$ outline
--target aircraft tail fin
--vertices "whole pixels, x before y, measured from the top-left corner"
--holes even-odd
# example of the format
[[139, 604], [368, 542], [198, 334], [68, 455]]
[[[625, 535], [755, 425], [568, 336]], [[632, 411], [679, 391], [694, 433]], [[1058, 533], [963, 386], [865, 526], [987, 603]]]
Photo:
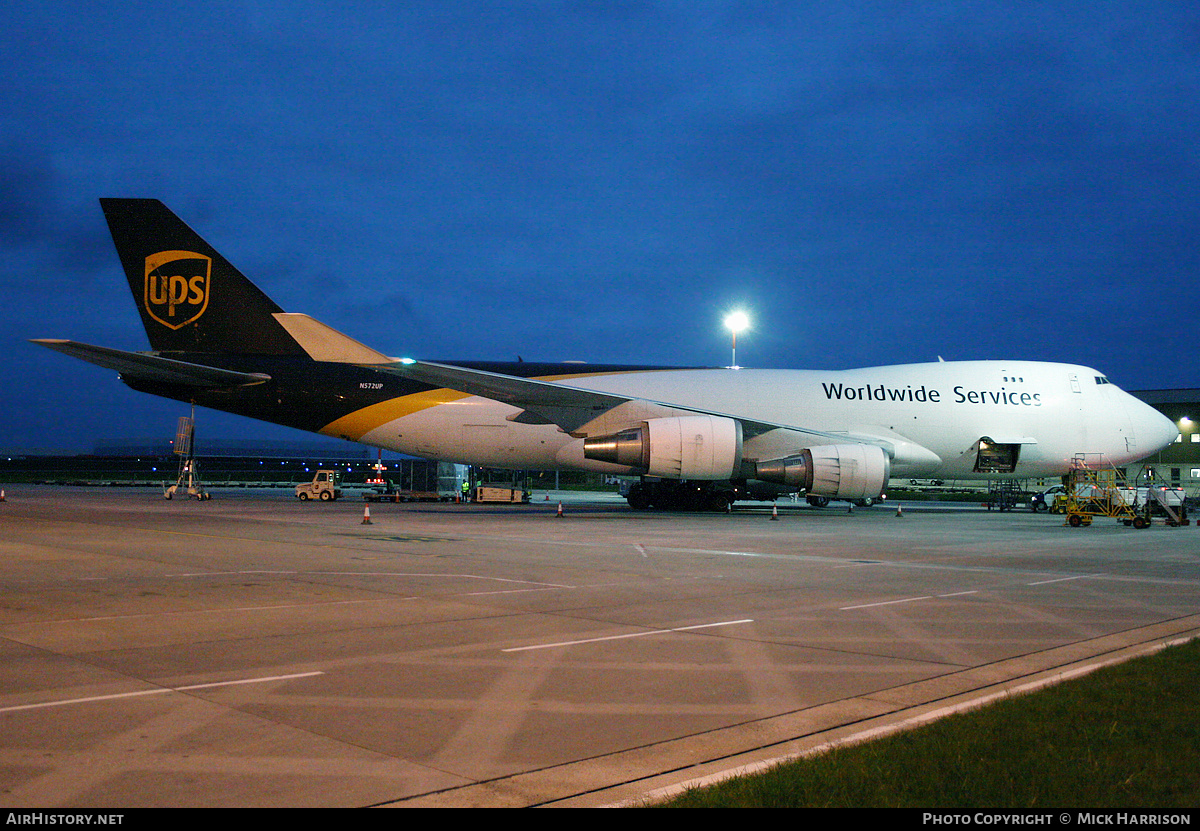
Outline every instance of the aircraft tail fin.
[[104, 199], [99, 200], [153, 350], [164, 352], [268, 354], [306, 354], [273, 316], [283, 310], [161, 202], [154, 199]]

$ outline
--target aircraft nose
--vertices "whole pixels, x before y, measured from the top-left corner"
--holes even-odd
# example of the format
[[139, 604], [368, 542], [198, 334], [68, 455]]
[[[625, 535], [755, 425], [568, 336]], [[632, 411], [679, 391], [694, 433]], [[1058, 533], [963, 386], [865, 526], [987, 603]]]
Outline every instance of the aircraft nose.
[[1140, 407], [1133, 419], [1135, 432], [1138, 442], [1142, 450], [1157, 452], [1175, 441], [1180, 431], [1177, 425], [1159, 411], [1139, 401]]

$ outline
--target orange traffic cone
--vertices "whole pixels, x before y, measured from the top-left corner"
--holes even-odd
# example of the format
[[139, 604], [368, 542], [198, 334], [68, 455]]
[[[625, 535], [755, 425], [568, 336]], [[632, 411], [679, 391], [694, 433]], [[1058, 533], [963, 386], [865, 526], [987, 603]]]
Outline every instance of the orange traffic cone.
[[7, 502], [6, 498], [5, 493], [3, 489], [0, 489], [0, 502]]
[[364, 506], [364, 511], [363, 518], [361, 524], [364, 525], [368, 525], [373, 524], [370, 518], [369, 506]]
[[557, 510], [556, 517], [560, 518], [564, 518], [563, 507], [561, 501], [557, 504]]
[[773, 521], [778, 521], [779, 520], [777, 509], [777, 505], [773, 503], [772, 509], [772, 513], [770, 519]]
[[898, 517], [902, 517], [904, 516], [902, 508], [902, 506], [898, 504], [895, 516]]

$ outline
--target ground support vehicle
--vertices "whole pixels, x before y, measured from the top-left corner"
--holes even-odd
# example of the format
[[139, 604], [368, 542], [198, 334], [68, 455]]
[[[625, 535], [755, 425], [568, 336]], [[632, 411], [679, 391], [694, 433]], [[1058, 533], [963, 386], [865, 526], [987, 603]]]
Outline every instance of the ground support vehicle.
[[1030, 500], [1030, 508], [1035, 512], [1046, 510], [1052, 513], [1066, 513], [1067, 487], [1062, 484], [1053, 486], [1042, 492], [1034, 494]]
[[1135, 509], [1136, 499], [1131, 497], [1129, 489], [1125, 487], [1123, 474], [1115, 468], [1103, 468], [1099, 469], [1079, 466], [1071, 472], [1067, 488], [1066, 523], [1074, 528], [1090, 524], [1095, 516], [1114, 517], [1125, 524], [1140, 528], [1149, 527], [1148, 517]]
[[1163, 516], [1167, 525], [1173, 527], [1191, 524], [1188, 519], [1181, 489], [1157, 485], [1126, 487], [1121, 472], [1115, 469], [1088, 469], [1082, 468], [1072, 473], [1068, 492], [1066, 509], [1067, 523], [1073, 527], [1088, 526], [1096, 515], [1116, 518], [1125, 525], [1140, 529], [1149, 528], [1153, 516]]
[[334, 501], [340, 498], [342, 494], [337, 473], [332, 470], [319, 470], [311, 482], [297, 485], [295, 489], [295, 496], [302, 501], [306, 501], [310, 499], [318, 499], [322, 501]]
[[377, 503], [388, 502], [394, 503], [415, 502], [427, 502], [446, 501], [443, 497], [436, 492], [420, 491], [403, 491], [379, 492], [364, 492], [363, 497], [364, 501]]
[[1150, 485], [1133, 489], [1135, 508], [1141, 509], [1148, 521], [1151, 516], [1162, 516], [1169, 527], [1185, 526], [1190, 524], [1187, 514], [1184, 491], [1180, 488], [1158, 485]]
[[505, 485], [480, 485], [475, 488], [474, 501], [480, 503], [488, 502], [495, 503], [528, 503], [530, 499], [530, 493], [522, 488]]

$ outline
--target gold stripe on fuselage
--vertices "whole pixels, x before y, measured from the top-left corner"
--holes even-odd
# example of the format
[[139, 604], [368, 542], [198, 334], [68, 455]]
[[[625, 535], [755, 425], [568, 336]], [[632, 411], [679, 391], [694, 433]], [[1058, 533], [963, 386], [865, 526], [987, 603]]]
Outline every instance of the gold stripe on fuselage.
[[356, 441], [369, 432], [389, 422], [425, 409], [469, 397], [468, 393], [441, 388], [389, 399], [352, 412], [324, 426], [319, 432], [323, 434]]
[[[386, 400], [350, 413], [328, 424], [319, 431], [323, 434], [356, 441], [369, 432], [391, 421], [428, 408], [467, 398], [470, 394], [442, 388]], [[651, 372], [672, 370], [651, 368], [645, 369], [602, 372], [583, 372], [535, 377], [528, 379], [553, 383], [559, 381], [590, 377]]]

